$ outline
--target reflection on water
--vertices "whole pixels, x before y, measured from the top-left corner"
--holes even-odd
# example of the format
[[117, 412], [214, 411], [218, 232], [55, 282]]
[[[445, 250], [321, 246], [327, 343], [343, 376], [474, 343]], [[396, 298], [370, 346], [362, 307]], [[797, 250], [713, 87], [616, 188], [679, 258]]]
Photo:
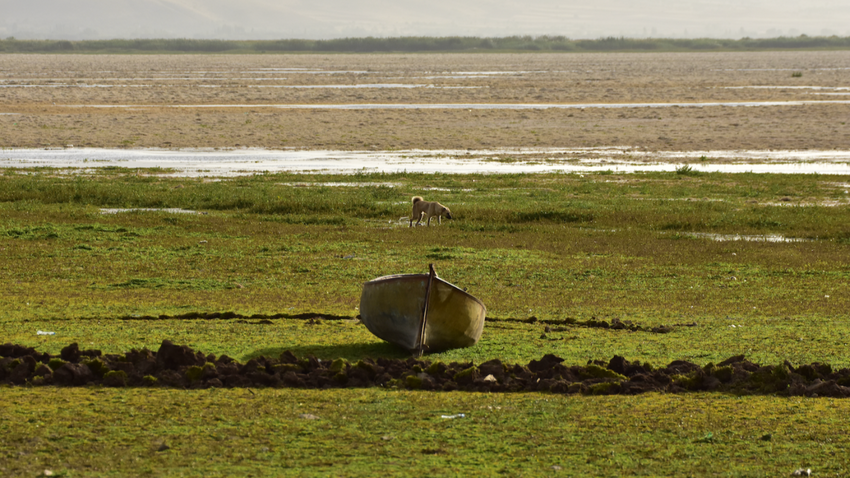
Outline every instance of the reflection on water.
[[812, 242], [814, 239], [798, 238], [792, 238], [779, 235], [751, 235], [729, 234], [699, 233], [695, 232], [678, 233], [679, 236], [684, 236], [688, 237], [709, 239], [722, 242], [731, 241], [764, 242], [783, 243], [806, 242]]
[[670, 172], [681, 170], [685, 165], [684, 160], [697, 160], [686, 165], [688, 171], [734, 173], [807, 174], [850, 175], [850, 151], [750, 151], [652, 152], [623, 147], [591, 148], [544, 149], [524, 148], [493, 150], [319, 151], [246, 149], [224, 150], [96, 149], [92, 148], [44, 149], [0, 149], [0, 168], [28, 168], [39, 167], [92, 169], [108, 167], [169, 169], [163, 173], [174, 176], [234, 176], [270, 172], [327, 172], [344, 174], [362, 172], [437, 172], [461, 174], [476, 173], [614, 172], [621, 173], [646, 172]]

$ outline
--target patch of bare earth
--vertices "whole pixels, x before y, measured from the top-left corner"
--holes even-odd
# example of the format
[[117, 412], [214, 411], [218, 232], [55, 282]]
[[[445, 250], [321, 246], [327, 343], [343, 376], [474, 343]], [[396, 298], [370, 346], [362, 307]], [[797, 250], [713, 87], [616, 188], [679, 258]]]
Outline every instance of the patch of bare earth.
[[[97, 56], [81, 55], [3, 55], [4, 71], [0, 79], [0, 114], [0, 129], [0, 147], [159, 147], [163, 148], [242, 147], [360, 150], [409, 149], [491, 149], [503, 147], [557, 147], [630, 146], [656, 150], [809, 149], [847, 149], [850, 145], [850, 105], [822, 102], [844, 98], [800, 86], [849, 87], [850, 51], [819, 52], [564, 54], [262, 55]], [[814, 101], [820, 104], [765, 106], [654, 107], [542, 109], [413, 109], [331, 110], [320, 105], [397, 104], [596, 104], [754, 102]], [[309, 109], [279, 109], [279, 105], [318, 105]]]

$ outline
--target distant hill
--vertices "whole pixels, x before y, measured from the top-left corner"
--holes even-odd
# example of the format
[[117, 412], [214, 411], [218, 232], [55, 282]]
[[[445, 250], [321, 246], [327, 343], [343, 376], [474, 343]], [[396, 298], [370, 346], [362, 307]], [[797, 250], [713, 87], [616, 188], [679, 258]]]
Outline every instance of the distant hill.
[[560, 36], [520, 36], [485, 38], [477, 37], [368, 37], [320, 40], [287, 39], [281, 40], [234, 40], [169, 38], [151, 39], [67, 40], [34, 40], [0, 39], [0, 53], [100, 53], [121, 54], [144, 53], [245, 53], [326, 52], [361, 53], [376, 52], [523, 52], [678, 52], [800, 50], [850, 50], [850, 37], [813, 37], [801, 35], [795, 37], [727, 39], [631, 39], [623, 37], [610, 37], [598, 39], [575, 40]]
[[596, 0], [592, 2], [573, 0], [430, 0], [425, 3], [402, 0], [323, 0], [319, 2], [301, 0], [0, 0], [0, 38], [11, 36], [26, 39], [188, 38], [263, 39], [297, 38], [312, 39], [376, 36], [387, 37], [416, 36], [470, 36], [497, 37], [515, 35], [562, 35], [572, 38], [597, 38], [609, 36], [687, 38], [699, 37], [724, 38], [794, 36], [801, 34], [850, 36], [850, 3], [845, 0], [710, 0], [682, 0], [676, 3], [665, 0]]

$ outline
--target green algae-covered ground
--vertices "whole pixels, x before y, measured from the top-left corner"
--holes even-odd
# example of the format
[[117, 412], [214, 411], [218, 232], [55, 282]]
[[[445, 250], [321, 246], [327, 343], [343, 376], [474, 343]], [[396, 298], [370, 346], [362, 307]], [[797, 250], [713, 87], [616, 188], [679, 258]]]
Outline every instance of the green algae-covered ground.
[[845, 422], [850, 402], [840, 399], [744, 397], [705, 394], [584, 397], [534, 393], [522, 394], [437, 393], [364, 389], [321, 390], [229, 389], [194, 390], [16, 388], [2, 390], [5, 406], [0, 412], [4, 476], [37, 476], [50, 469], [55, 476], [370, 476], [378, 472], [386, 476], [503, 476], [787, 476], [798, 468], [812, 468], [818, 476], [847, 476], [850, 465], [846, 451], [850, 441]]
[[[156, 171], [111, 170], [91, 175], [65, 175], [56, 170], [2, 171], [0, 179], [0, 327], [3, 340], [55, 353], [71, 342], [112, 354], [146, 346], [154, 351], [164, 339], [241, 360], [289, 350], [322, 358], [403, 357], [407, 354], [373, 337], [356, 319], [361, 283], [384, 274], [425, 272], [431, 262], [443, 278], [469, 290], [487, 304], [489, 321], [477, 346], [433, 355], [433, 360], [524, 363], [552, 352], [574, 365], [619, 356], [661, 365], [680, 358], [705, 365], [740, 353], [761, 364], [826, 362], [837, 368], [849, 367], [850, 235], [847, 177], [808, 175], [698, 174], [682, 169], [678, 173], [470, 176], [400, 174], [344, 176], [266, 175], [218, 181], [164, 177]], [[15, 387], [0, 389], [0, 474], [23, 477], [50, 471], [67, 476], [284, 475], [454, 474], [675, 475], [774, 476], [810, 466], [821, 477], [847, 474], [844, 400], [817, 398], [739, 397], [711, 394], [581, 397], [534, 393], [493, 395], [387, 390], [259, 390], [73, 389]], [[414, 194], [449, 205], [456, 219], [435, 227], [408, 228], [409, 200]], [[547, 322], [625, 319], [645, 327], [671, 325], [667, 334], [558, 325], [545, 332]], [[200, 214], [141, 211], [104, 214], [102, 208], [183, 208]], [[233, 312], [246, 319], [179, 319], [194, 313]], [[264, 324], [253, 315], [274, 316]]]

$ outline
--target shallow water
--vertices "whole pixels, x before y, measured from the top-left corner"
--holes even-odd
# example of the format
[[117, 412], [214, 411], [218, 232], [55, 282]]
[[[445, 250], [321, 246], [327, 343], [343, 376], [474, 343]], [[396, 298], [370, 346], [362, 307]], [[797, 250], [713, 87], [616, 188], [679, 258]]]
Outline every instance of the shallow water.
[[0, 168], [28, 168], [39, 167], [91, 169], [109, 167], [171, 169], [167, 174], [173, 176], [233, 176], [272, 172], [323, 172], [347, 174], [361, 172], [440, 172], [457, 174], [480, 173], [531, 173], [560, 172], [573, 173], [607, 171], [622, 173], [643, 172], [672, 172], [685, 166], [681, 159], [707, 158], [687, 165], [690, 169], [699, 172], [850, 175], [850, 150], [838, 151], [741, 151], [651, 152], [622, 147], [605, 148], [539, 149], [524, 148], [492, 150], [318, 151], [247, 149], [225, 150], [96, 149], [90, 148], [46, 149], [0, 149]]
[[467, 89], [484, 88], [481, 86], [439, 86], [428, 84], [357, 84], [353, 85], [248, 85], [249, 88], [280, 88], [303, 89], [381, 89], [385, 88], [392, 89], [407, 89], [424, 88], [447, 89]]
[[42, 85], [24, 84], [14, 84], [10, 85], [0, 85], [0, 88], [111, 88], [134, 87], [142, 87], [147, 88], [154, 87], [154, 85], [135, 85], [113, 84], [46, 84]]
[[279, 185], [295, 187], [385, 187], [392, 188], [401, 186], [401, 183], [383, 182], [298, 182], [296, 183], [275, 183]]
[[328, 70], [299, 68], [258, 68], [260, 69], [242, 71], [242, 73], [249, 74], [260, 74], [282, 72], [288, 72], [302, 74], [329, 74], [333, 75], [344, 74], [360, 74], [379, 73], [375, 71], [357, 70]]
[[850, 67], [817, 67], [813, 68], [758, 68], [718, 69], [713, 69], [710, 71], [833, 71], [850, 70]]
[[[484, 86], [441, 86], [430, 84], [406, 84], [398, 83], [396, 84], [363, 84], [341, 85], [334, 84], [324, 85], [249, 85], [243, 86], [249, 88], [272, 88], [295, 89], [409, 89], [422, 88], [445, 89], [471, 89], [484, 88]], [[157, 86], [152, 84], [147, 85], [125, 84], [98, 84], [76, 83], [52, 83], [48, 84], [0, 84], [0, 88], [124, 88], [128, 87], [151, 88]], [[202, 88], [221, 88], [234, 87], [237, 85], [213, 85], [202, 84], [194, 86]]]
[[162, 212], [176, 214], [204, 214], [193, 210], [187, 210], [179, 208], [101, 208], [100, 213], [105, 215], [132, 212]]
[[628, 154], [650, 155], [654, 157], [667, 158], [674, 158], [703, 159], [730, 159], [758, 161], [770, 160], [793, 161], [850, 161], [850, 151], [844, 150], [737, 150], [733, 151], [689, 151], [683, 152], [671, 151], [649, 152], [635, 152], [629, 151]]
[[469, 79], [492, 78], [494, 75], [432, 75], [430, 76], [422, 76], [412, 77], [412, 79]]
[[534, 109], [573, 109], [596, 108], [658, 108], [681, 107], [754, 107], [781, 106], [801, 106], [823, 104], [850, 104], [850, 100], [824, 100], [820, 101], [764, 101], [730, 102], [661, 103], [596, 103], [574, 104], [518, 104], [500, 103], [484, 104], [480, 103], [470, 104], [206, 104], [190, 105], [186, 104], [178, 105], [169, 104], [157, 105], [78, 105], [60, 105], [58, 106], [81, 108], [267, 108], [292, 109], [370, 110], [387, 109], [460, 109], [477, 110], [506, 109], [511, 110]]
[[815, 86], [778, 86], [756, 85], [752, 85], [748, 86], [733, 86], [723, 87], [723, 89], [803, 89], [826, 90], [850, 90], [850, 87], [837, 87]]
[[678, 233], [678, 235], [696, 238], [702, 238], [722, 242], [735, 241], [758, 242], [786, 243], [805, 242], [812, 242], [813, 239], [787, 237], [780, 235], [752, 235], [730, 234], [698, 233], [696, 232], [688, 232], [684, 233]]
[[[284, 77], [265, 78], [255, 77], [107, 77], [102, 78], [73, 78], [74, 81], [152, 81], [215, 81], [252, 80], [261, 81], [287, 80], [290, 78]], [[35, 82], [47, 81], [45, 82], [58, 81], [66, 81], [70, 78], [23, 78], [1, 79], [0, 82], [20, 82], [24, 81]]]

